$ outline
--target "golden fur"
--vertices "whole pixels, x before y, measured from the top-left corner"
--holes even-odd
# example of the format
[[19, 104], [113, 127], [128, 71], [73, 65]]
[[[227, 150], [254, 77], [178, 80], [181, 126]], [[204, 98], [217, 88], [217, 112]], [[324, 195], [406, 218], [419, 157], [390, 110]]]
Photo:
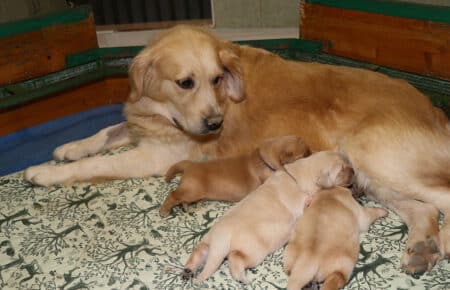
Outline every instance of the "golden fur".
[[[172, 164], [185, 159], [221, 158], [251, 152], [266, 138], [287, 135], [301, 136], [313, 151], [334, 149], [344, 153], [355, 168], [357, 182], [368, 194], [396, 211], [406, 222], [410, 231], [407, 247], [402, 262], [407, 272], [421, 273], [435, 263], [437, 259], [427, 259], [420, 266], [421, 253], [414, 250], [417, 243], [438, 245], [443, 255], [450, 255], [450, 128], [448, 120], [439, 109], [433, 107], [428, 98], [404, 81], [388, 77], [382, 74], [362, 69], [285, 60], [276, 55], [260, 49], [236, 45], [219, 39], [202, 29], [184, 26], [178, 26], [163, 33], [137, 55], [130, 68], [131, 93], [124, 110], [127, 122], [104, 129], [94, 136], [58, 147], [54, 153], [56, 159], [81, 160], [59, 166], [44, 165], [27, 168], [25, 178], [34, 183], [47, 186], [52, 184], [94, 179], [98, 177], [123, 178], [164, 174]], [[132, 142], [137, 145], [135, 149], [113, 156], [82, 157]], [[445, 221], [438, 238], [437, 218], [439, 210], [444, 213]]]
[[296, 136], [283, 136], [264, 140], [258, 148], [250, 153], [234, 157], [222, 158], [204, 162], [196, 162], [185, 160], [175, 164], [166, 173], [166, 181], [169, 182], [178, 173], [183, 173], [180, 183], [177, 189], [170, 193], [168, 195], [162, 204], [160, 210], [160, 216], [166, 217], [174, 205], [182, 204], [186, 210], [188, 204], [202, 200], [216, 200], [236, 202], [239, 201], [255, 189], [277, 170], [285, 170], [284, 165], [306, 156], [310, 155], [309, 149], [302, 139]]
[[297, 223], [284, 253], [284, 270], [289, 274], [287, 290], [302, 289], [309, 281], [324, 282], [321, 290], [336, 290], [342, 288], [347, 282], [358, 259], [359, 247], [359, 236], [361, 232], [365, 232], [375, 220], [386, 215], [386, 210], [379, 208], [364, 208], [353, 199], [350, 190], [340, 187], [319, 191], [312, 197], [311, 203]]
[[327, 151], [322, 151], [284, 166], [289, 173], [278, 171], [267, 179], [264, 183], [225, 213], [213, 226], [193, 251], [185, 266], [184, 275], [186, 279], [204, 264], [203, 269], [195, 281], [201, 282], [215, 272], [225, 257], [228, 257], [231, 275], [237, 280], [243, 283], [249, 282], [245, 273], [245, 269], [255, 266], [262, 262], [265, 257], [282, 246], [286, 243], [298, 217], [302, 215], [305, 205], [317, 191], [324, 188], [348, 184], [352, 180], [353, 172], [348, 170], [349, 166], [338, 153]]

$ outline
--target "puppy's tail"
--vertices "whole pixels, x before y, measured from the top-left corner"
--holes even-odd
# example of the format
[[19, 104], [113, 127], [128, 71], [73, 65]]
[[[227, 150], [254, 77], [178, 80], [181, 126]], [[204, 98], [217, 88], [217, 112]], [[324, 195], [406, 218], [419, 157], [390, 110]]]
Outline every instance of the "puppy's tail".
[[292, 268], [290, 274], [288, 281], [287, 290], [296, 290], [301, 289], [312, 280], [317, 272], [317, 265], [313, 261], [309, 255], [300, 255], [297, 259]]
[[183, 160], [171, 166], [168, 170], [165, 175], [165, 180], [166, 182], [170, 182], [175, 176], [175, 175], [179, 173], [183, 173], [187, 166], [191, 164], [193, 162], [188, 160]]
[[229, 239], [225, 238], [221, 235], [217, 235], [215, 232], [211, 237], [209, 251], [207, 259], [204, 267], [202, 271], [196, 279], [195, 283], [198, 284], [202, 282], [210, 276], [219, 268], [223, 261], [230, 251], [230, 246], [229, 248], [230, 243]]
[[331, 274], [325, 279], [324, 283], [321, 287], [320, 289], [323, 290], [336, 290], [340, 289], [346, 285], [347, 280], [343, 273], [336, 271]]

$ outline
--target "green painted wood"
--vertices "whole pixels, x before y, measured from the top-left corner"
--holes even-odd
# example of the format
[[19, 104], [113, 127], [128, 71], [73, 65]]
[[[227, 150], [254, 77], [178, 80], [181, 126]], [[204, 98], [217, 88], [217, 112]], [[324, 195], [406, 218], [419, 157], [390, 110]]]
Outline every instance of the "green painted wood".
[[[85, 83], [103, 79], [107, 77], [120, 75], [126, 76], [131, 59], [143, 48], [143, 46], [129, 47], [103, 48], [90, 50], [79, 54], [69, 56], [67, 60], [66, 69], [56, 73], [0, 88], [0, 111], [17, 105], [68, 89], [77, 87]], [[403, 78], [427, 95], [434, 104], [440, 107], [450, 116], [450, 82], [434, 78], [396, 70], [385, 67], [352, 60], [345, 58], [322, 53], [320, 43], [295, 39], [275, 39], [269, 40], [240, 41], [239, 44], [263, 48], [289, 59], [363, 68], [383, 73], [395, 78]]]
[[80, 6], [80, 7], [69, 9], [59, 12], [28, 19], [17, 21], [0, 24], [0, 38], [4, 38], [16, 35], [21, 33], [25, 33], [41, 29], [51, 25], [59, 25], [64, 24], [75, 23], [79, 22], [84, 19], [88, 18], [90, 14], [90, 10], [89, 6]]
[[100, 48], [90, 50], [77, 54], [70, 55], [66, 57], [66, 67], [72, 67], [87, 63], [101, 59], [108, 59], [119, 58], [134, 57], [139, 51], [143, 49], [143, 46], [132, 46], [128, 47], [122, 47]]
[[437, 22], [441, 23], [450, 24], [450, 7], [446, 6], [425, 5], [421, 4], [401, 2], [385, 0], [307, 0], [302, 0], [307, 3], [312, 4], [317, 4], [331, 7], [354, 10], [369, 12], [391, 16], [420, 20]]

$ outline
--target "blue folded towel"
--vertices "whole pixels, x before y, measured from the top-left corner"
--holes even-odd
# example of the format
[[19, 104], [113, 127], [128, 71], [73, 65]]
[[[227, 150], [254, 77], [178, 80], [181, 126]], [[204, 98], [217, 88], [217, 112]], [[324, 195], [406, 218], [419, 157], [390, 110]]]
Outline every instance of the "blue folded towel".
[[67, 142], [87, 137], [95, 133], [104, 127], [124, 121], [121, 104], [115, 104], [101, 107], [86, 111], [47, 122], [0, 137], [0, 176], [22, 170], [29, 166], [41, 163], [52, 159], [52, 152], [58, 146]]

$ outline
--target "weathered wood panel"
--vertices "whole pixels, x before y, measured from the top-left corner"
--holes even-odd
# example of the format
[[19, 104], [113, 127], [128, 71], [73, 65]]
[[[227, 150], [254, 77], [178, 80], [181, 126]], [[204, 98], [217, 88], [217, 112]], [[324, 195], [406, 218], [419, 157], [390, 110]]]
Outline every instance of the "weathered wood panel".
[[126, 76], [120, 77], [108, 78], [98, 82], [91, 83], [69, 90], [43, 98], [37, 101], [28, 103], [0, 113], [0, 136], [4, 135], [48, 121], [72, 114], [104, 105], [119, 103], [125, 101], [127, 97], [129, 88], [128, 83], [128, 78]]
[[442, 78], [450, 79], [450, 24], [397, 17], [362, 11], [350, 10], [309, 3], [303, 3], [300, 13], [301, 17], [300, 34], [302, 39], [319, 41], [323, 43], [325, 52], [408, 71]]

